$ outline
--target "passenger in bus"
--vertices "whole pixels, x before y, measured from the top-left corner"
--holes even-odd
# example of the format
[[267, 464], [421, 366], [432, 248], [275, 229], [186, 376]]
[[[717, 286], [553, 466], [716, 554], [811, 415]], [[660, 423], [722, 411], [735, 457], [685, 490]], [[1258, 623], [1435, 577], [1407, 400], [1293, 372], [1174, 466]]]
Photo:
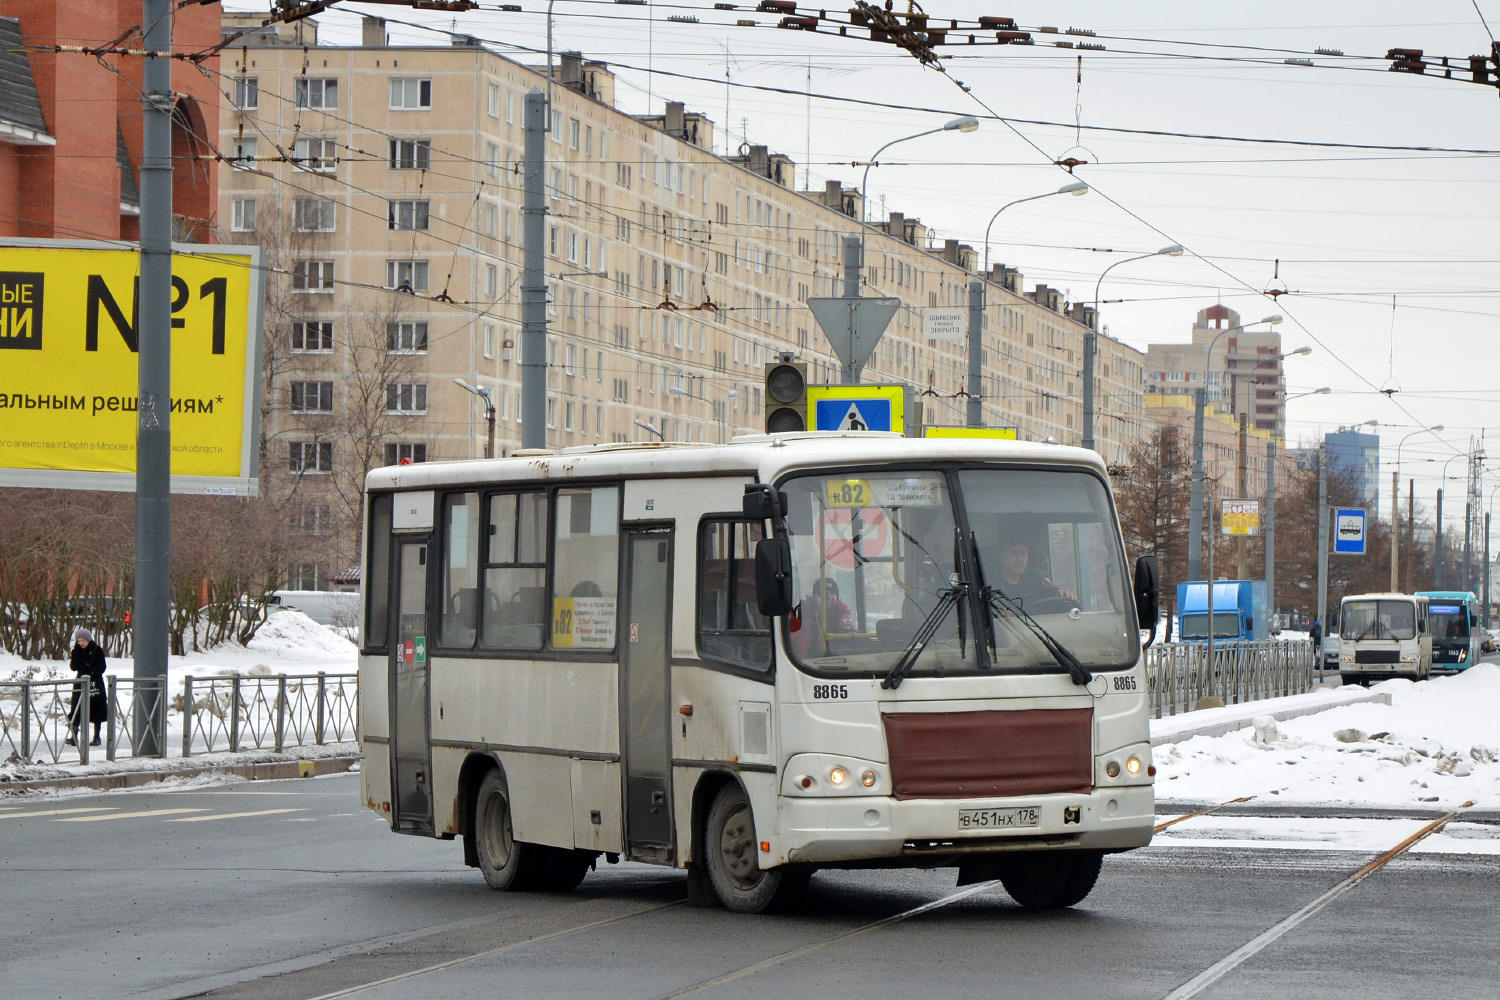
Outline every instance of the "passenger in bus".
[[793, 651], [799, 655], [821, 655], [827, 648], [826, 636], [830, 633], [849, 633], [853, 631], [853, 618], [849, 606], [840, 600], [837, 584], [830, 579], [824, 578], [814, 583], [811, 593], [805, 598], [791, 617], [789, 626]]
[[1029, 544], [1021, 537], [1012, 537], [1002, 540], [999, 561], [999, 576], [991, 584], [1007, 597], [1022, 601], [1030, 600], [1034, 601], [1058, 598], [1076, 602], [1076, 595], [1055, 585], [1039, 568], [1030, 565]]
[[570, 592], [569, 597], [598, 597], [603, 596], [602, 591], [596, 583], [590, 580], [583, 580], [574, 586]]

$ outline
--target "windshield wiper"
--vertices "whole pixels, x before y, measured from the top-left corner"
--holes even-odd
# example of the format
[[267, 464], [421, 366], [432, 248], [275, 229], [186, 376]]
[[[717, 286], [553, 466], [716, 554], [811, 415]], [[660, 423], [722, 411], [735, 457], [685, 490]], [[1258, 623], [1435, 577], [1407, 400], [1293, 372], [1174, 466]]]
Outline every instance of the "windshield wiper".
[[924, 619], [901, 657], [881, 681], [881, 688], [894, 690], [900, 686], [905, 674], [914, 664], [929, 641], [941, 626], [947, 615], [958, 603], [960, 597], [967, 592], [967, 584], [954, 577], [948, 589], [939, 592], [938, 602]]
[[988, 586], [985, 581], [976, 534], [971, 534], [972, 551], [980, 586], [980, 593], [991, 618], [990, 628], [992, 652], [995, 643], [994, 621], [999, 618], [1001, 609], [1009, 611], [1018, 619], [1023, 622], [1059, 664], [1067, 669], [1074, 683], [1084, 687], [1093, 680], [1093, 674], [1085, 668], [1077, 657], [1059, 642], [1039, 623], [1026, 612], [1019, 602], [998, 589]]

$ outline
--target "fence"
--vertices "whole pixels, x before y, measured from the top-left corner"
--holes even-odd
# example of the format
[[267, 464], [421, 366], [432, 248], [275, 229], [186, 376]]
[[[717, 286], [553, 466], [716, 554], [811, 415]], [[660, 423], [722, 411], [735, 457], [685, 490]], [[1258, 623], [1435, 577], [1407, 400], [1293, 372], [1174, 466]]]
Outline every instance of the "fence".
[[[170, 697], [166, 678], [105, 677], [109, 708], [102, 748], [108, 761], [121, 756], [167, 756], [170, 746], [180, 746], [182, 756], [226, 750], [271, 749], [354, 740], [357, 717], [357, 675], [320, 673], [309, 675], [234, 675], [183, 680], [180, 700]], [[0, 681], [0, 757], [32, 763], [90, 762], [91, 750], [86, 737], [91, 735], [90, 700], [86, 695], [87, 679]], [[78, 689], [76, 727], [81, 737], [74, 748], [65, 741], [72, 731], [75, 684]], [[181, 743], [171, 731], [180, 718]]]
[[1212, 664], [1209, 660], [1207, 644], [1194, 642], [1154, 645], [1144, 653], [1153, 718], [1192, 710], [1203, 697], [1219, 697], [1227, 704], [1302, 693], [1311, 690], [1317, 678], [1311, 642], [1303, 641], [1216, 642]]

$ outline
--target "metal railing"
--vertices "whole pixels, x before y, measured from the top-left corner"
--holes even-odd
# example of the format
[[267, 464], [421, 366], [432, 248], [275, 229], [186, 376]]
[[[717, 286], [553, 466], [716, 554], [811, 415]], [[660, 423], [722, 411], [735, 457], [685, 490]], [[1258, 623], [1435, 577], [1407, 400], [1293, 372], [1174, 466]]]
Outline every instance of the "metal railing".
[[1144, 654], [1153, 717], [1157, 718], [1192, 710], [1202, 698], [1217, 697], [1229, 704], [1309, 692], [1318, 679], [1311, 642], [1303, 641], [1238, 641], [1215, 643], [1213, 660], [1210, 664], [1207, 644], [1194, 642], [1153, 645]]
[[[102, 728], [104, 758], [166, 756], [173, 743], [169, 724], [181, 717], [181, 754], [264, 749], [353, 741], [357, 722], [357, 675], [320, 673], [307, 675], [236, 675], [184, 679], [180, 699], [172, 698], [165, 678], [142, 679], [112, 675], [105, 677], [108, 714]], [[87, 763], [98, 750], [89, 746], [93, 723], [88, 678], [0, 681], [0, 759], [28, 763]], [[66, 739], [75, 729], [79, 736], [74, 747]]]

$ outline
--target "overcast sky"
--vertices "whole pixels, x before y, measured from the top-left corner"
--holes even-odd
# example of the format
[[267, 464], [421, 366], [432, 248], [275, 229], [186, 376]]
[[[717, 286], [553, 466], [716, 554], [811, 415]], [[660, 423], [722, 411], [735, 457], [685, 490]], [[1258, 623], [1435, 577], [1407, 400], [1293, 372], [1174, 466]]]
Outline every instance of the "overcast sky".
[[[813, 189], [834, 178], [856, 186], [868, 158], [884, 143], [968, 113], [982, 118], [979, 132], [929, 136], [891, 148], [871, 172], [871, 197], [951, 238], [982, 248], [985, 224], [1001, 204], [1054, 189], [1073, 178], [1051, 161], [1072, 156], [1089, 162], [1075, 171], [1096, 189], [1086, 196], [1050, 198], [1009, 209], [994, 225], [990, 256], [1087, 302], [1102, 271], [1118, 260], [1180, 242], [1189, 254], [1124, 264], [1109, 274], [1100, 293], [1106, 330], [1132, 345], [1187, 341], [1196, 311], [1221, 300], [1249, 320], [1281, 313], [1284, 349], [1312, 346], [1312, 355], [1287, 360], [1289, 392], [1334, 391], [1289, 402], [1288, 444], [1311, 443], [1339, 425], [1378, 419], [1386, 491], [1397, 442], [1414, 429], [1441, 423], [1445, 431], [1413, 436], [1402, 448], [1402, 480], [1413, 474], [1429, 506], [1444, 461], [1487, 433], [1500, 438], [1500, 90], [1468, 83], [1467, 56], [1490, 52], [1489, 28], [1500, 32], [1500, 0], [1437, 0], [1424, 4], [1314, 0], [1237, 5], [1173, 2], [977, 3], [933, 0], [926, 7], [933, 19], [1006, 15], [1034, 33], [1035, 46], [943, 46], [943, 73], [886, 44], [775, 28], [777, 16], [690, 0], [654, 5], [556, 0], [554, 46], [608, 62], [618, 75], [617, 105], [626, 113], [660, 113], [664, 100], [682, 100], [728, 129], [733, 147], [747, 140], [790, 155]], [[359, 11], [478, 36], [527, 63], [542, 59], [506, 46], [545, 50], [545, 2], [521, 0], [515, 13], [487, 1], [485, 11], [445, 14], [347, 2], [319, 17], [325, 42], [356, 43]], [[1458, 58], [1454, 81], [1389, 72], [1385, 52], [1398, 46]], [[392, 23], [397, 43], [447, 44], [444, 35]], [[1462, 458], [1449, 464], [1449, 492], [1461, 492]], [[1058, 48], [1055, 40], [1103, 44], [1105, 51]], [[1122, 129], [1227, 137], [1191, 138], [1126, 133]], [[228, 9], [267, 9], [267, 2], [227, 0]], [[1321, 146], [1317, 142], [1456, 151]], [[905, 106], [911, 111], [834, 100], [829, 97]]]

